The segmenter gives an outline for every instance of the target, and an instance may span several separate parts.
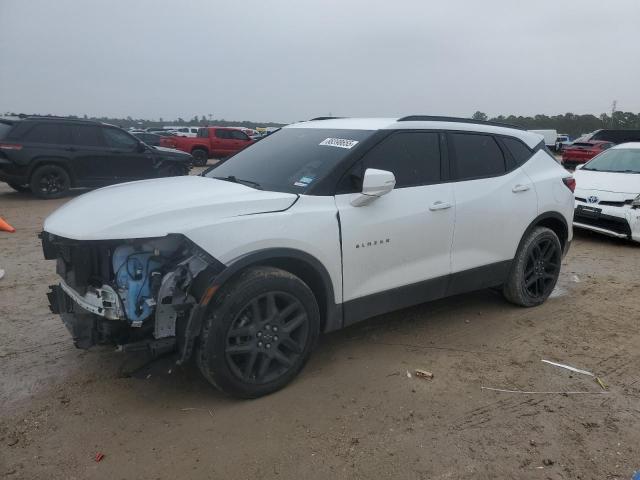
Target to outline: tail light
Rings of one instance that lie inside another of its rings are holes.
[[[576,182],[576,180],[572,177],[565,177],[561,180],[563,180],[563,182],[572,193],[575,192]]]
[[[22,145],[18,144],[12,144],[4,143],[0,143],[0,149],[5,150],[20,150],[24,147]]]

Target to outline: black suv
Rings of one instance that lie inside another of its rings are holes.
[[[34,117],[18,120],[0,120],[0,181],[4,181],[17,191],[30,191],[42,198],[57,198],[66,194],[71,187],[95,187],[149,178],[183,175],[188,173],[192,164],[192,155],[176,150],[149,146],[120,128],[98,122],[91,121],[44,117]]]

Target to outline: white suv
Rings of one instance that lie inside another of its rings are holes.
[[[53,313],[59,313],[81,349],[96,344],[117,344],[126,350],[149,349],[154,355],[174,351],[182,364],[194,353],[204,377],[224,391],[240,397],[258,397],[283,387],[304,367],[320,333],[335,330],[378,314],[455,294],[490,287],[500,287],[509,301],[527,307],[544,303],[556,284],[563,255],[571,243],[574,181],[546,150],[541,136],[507,126],[442,117],[415,116],[398,119],[319,119],[287,126],[197,177],[176,177],[122,184],[97,190],[70,201],[46,219],[42,239],[46,259],[56,259],[61,282],[48,293]]]

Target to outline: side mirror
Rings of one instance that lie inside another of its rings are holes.
[[[388,171],[368,168],[365,172],[363,181],[362,192],[354,197],[351,201],[351,205],[358,207],[367,205],[382,196],[392,191],[395,186],[396,181],[393,173]]]
[[[147,147],[144,142],[140,141],[137,146],[136,149],[136,150],[138,153],[142,153],[146,151]]]

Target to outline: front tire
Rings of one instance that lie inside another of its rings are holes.
[[[516,254],[508,279],[503,288],[503,295],[509,302],[525,307],[530,307],[542,304],[549,296],[557,283],[562,259],[562,248],[557,235],[551,229],[544,227],[536,227],[524,238]]]
[[[50,164],[41,166],[36,169],[31,176],[30,184],[30,188],[33,194],[42,199],[51,199],[60,198],[66,195],[70,189],[71,183],[69,175],[64,168],[57,165]]]
[[[204,323],[196,356],[199,368],[208,381],[227,394],[243,398],[255,398],[269,394],[283,388],[299,373],[308,359],[316,343],[319,332],[320,314],[314,294],[304,282],[289,272],[266,266],[247,269],[217,293],[209,314]]]

